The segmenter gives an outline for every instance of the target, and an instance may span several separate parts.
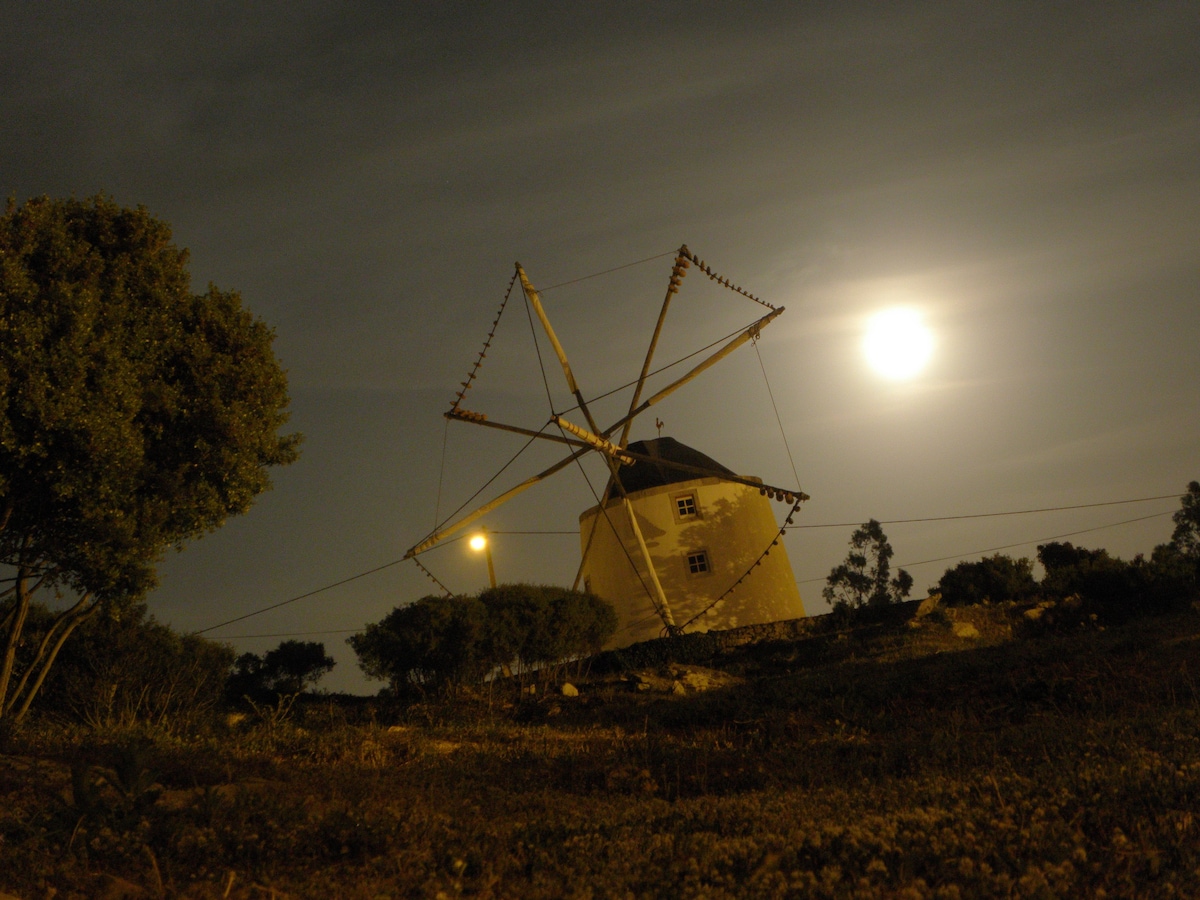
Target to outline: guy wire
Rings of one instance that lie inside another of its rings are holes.
[[[678,251],[673,249],[669,251],[588,275],[552,285],[539,291],[543,294],[554,289],[588,280],[665,257],[675,255]]]
[[[786,436],[765,368],[758,345],[758,339],[756,336],[752,341],[762,372],[768,393],[781,434],[798,491],[800,488],[800,482],[792,454]]]
[[[433,530],[435,531],[439,528],[440,512],[440,505],[442,493],[448,438],[448,430],[451,419],[447,418],[444,421],[444,429],[438,485],[435,506],[435,521]]]

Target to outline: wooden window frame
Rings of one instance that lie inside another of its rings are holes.
[[[684,553],[684,563],[689,577],[704,577],[713,574],[713,567],[711,555],[707,549],[695,549]],[[701,569],[695,568],[698,562],[705,568]]]
[[[677,523],[694,521],[702,518],[698,495],[699,494],[693,490],[671,495],[672,510],[674,518]],[[690,499],[693,510],[690,514],[684,514],[680,508],[681,501],[685,501]]]

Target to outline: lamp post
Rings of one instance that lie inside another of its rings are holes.
[[[469,541],[469,546],[477,552],[481,550],[485,552],[490,583],[490,587],[494,589],[497,585],[490,545],[490,541],[488,537],[486,529],[482,529],[479,533],[471,537]]]

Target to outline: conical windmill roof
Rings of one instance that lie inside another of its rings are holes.
[[[736,473],[699,451],[669,437],[629,443],[628,449],[636,453],[686,465],[712,470],[714,474],[732,475]],[[627,493],[693,480],[702,476],[639,459],[633,466],[621,466],[620,479]]]

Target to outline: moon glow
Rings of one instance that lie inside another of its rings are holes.
[[[909,308],[892,308],[877,313],[870,318],[863,342],[863,350],[869,365],[880,375],[891,380],[903,380],[913,377],[925,367],[931,357],[934,345],[933,333],[925,326],[919,313]]]

